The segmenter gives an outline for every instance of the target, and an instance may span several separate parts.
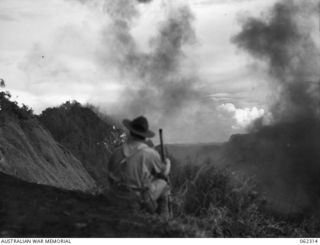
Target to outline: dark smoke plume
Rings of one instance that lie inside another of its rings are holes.
[[[169,9],[164,20],[155,27],[156,33],[150,40],[149,45],[149,50],[146,52],[140,50],[134,38],[131,33],[132,26],[139,16],[136,1],[124,0],[120,1],[105,1],[105,9],[112,23],[104,30],[103,40],[106,46],[100,56],[102,63],[105,67],[111,66],[116,67],[119,73],[119,81],[124,84],[126,88],[117,104],[118,111],[114,112],[120,117],[132,117],[144,114],[148,116],[155,127],[159,126],[164,127],[168,122],[173,130],[175,122],[180,129],[186,121],[191,125],[196,116],[187,119],[183,112],[191,104],[202,104],[201,100],[207,92],[203,89],[199,89],[199,79],[194,69],[187,61],[187,57],[185,53],[185,49],[192,46],[196,41],[196,36],[193,27],[193,22],[194,18],[188,6],[178,6]],[[180,118],[179,123],[176,118]],[[199,112],[195,111],[194,114]]]
[[[195,35],[192,26],[193,17],[188,7],[182,7],[171,12],[166,20],[160,25],[158,35],[151,40],[150,45],[151,51],[148,53],[144,53],[138,50],[136,43],[130,32],[131,17],[135,14],[136,9],[130,9],[130,14],[121,14],[118,10],[128,9],[128,6],[122,6],[115,11],[109,12],[113,17],[112,31],[106,30],[106,39],[113,38],[111,42],[116,46],[112,56],[116,61],[124,80],[128,80],[126,93],[126,100],[124,106],[131,115],[143,114],[157,111],[163,115],[174,113],[186,102],[194,98],[197,94],[195,87],[195,78],[182,70],[182,59],[184,58],[183,47],[195,41]],[[115,4],[119,6],[120,2]]]
[[[318,14],[317,1],[302,2],[288,0],[276,4],[273,8],[269,16],[265,19],[247,18],[243,24],[243,30],[233,40],[239,47],[247,51],[255,57],[268,63],[269,67],[269,72],[275,83],[273,84],[278,91],[276,95],[278,99],[271,109],[273,116],[276,121],[293,120],[303,117],[319,118],[320,89],[319,84],[320,72],[320,53],[312,34],[316,31]]]
[[[276,3],[268,15],[263,18],[246,18],[242,24],[242,31],[233,38],[233,42],[259,60],[267,64],[273,93],[273,103],[270,108],[274,120],[272,125],[266,126],[260,123],[256,123],[255,132],[247,136],[251,145],[250,154],[256,156],[256,161],[260,166],[257,172],[271,199],[276,200],[281,199],[282,206],[287,208],[291,205],[292,209],[296,210],[300,208],[315,207],[320,204],[320,156],[319,152],[320,142],[320,120],[319,116],[320,100],[320,54],[316,39],[319,43],[319,19],[318,7],[319,1],[294,1],[288,0]],[[238,145],[245,145],[244,141]]]
[[[150,111],[156,111],[163,116],[169,116],[174,113],[187,103],[195,100],[198,94],[195,88],[196,77],[194,77],[182,70],[183,47],[193,41],[195,37],[191,24],[192,16],[188,8],[181,8],[169,17],[160,27],[158,35],[151,41],[151,45],[152,51],[148,54],[136,53],[130,54],[125,58],[126,62],[124,64],[128,72],[134,75],[136,80],[141,80],[134,83],[134,87],[129,85],[129,91],[125,92],[130,94],[128,103],[129,109],[133,114],[146,113]],[[130,61],[130,64],[125,64]]]
[[[149,45],[146,50],[142,49],[132,33],[136,24],[140,21],[140,4],[151,4],[153,0],[95,0],[94,6],[102,9],[105,14],[106,23],[101,32],[101,45],[97,49],[96,57],[99,64],[106,72],[111,77],[121,84],[124,89],[115,103],[100,105],[102,111],[118,119],[134,117],[144,114],[149,119],[153,129],[164,127],[166,142],[203,142],[215,140],[225,140],[228,130],[213,131],[211,128],[218,123],[220,128],[221,126],[215,118],[216,109],[208,95],[210,91],[204,85],[198,75],[195,63],[187,54],[197,42],[193,25],[194,17],[188,5],[176,2],[165,5],[161,5],[162,15],[161,21],[149,31],[154,34],[149,39]],[[85,0],[75,0],[91,6],[92,2]]]

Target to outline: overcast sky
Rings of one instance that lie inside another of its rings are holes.
[[[111,110],[121,98],[125,85],[118,81],[118,77],[114,76],[112,64],[107,67],[102,67],[98,59],[102,40],[101,36],[109,21],[97,4],[88,4],[83,0],[0,0],[0,28],[1,32],[0,45],[0,77],[6,81],[7,88],[17,101],[31,106],[37,114],[47,107],[58,105],[68,100],[76,100],[82,103],[90,103],[102,106],[106,111]],[[167,137],[170,142],[213,141],[220,141],[227,140],[230,135],[234,133],[243,132],[250,121],[261,115],[267,110],[268,102],[268,92],[267,79],[249,56],[230,42],[230,38],[240,31],[239,17],[251,15],[256,17],[272,6],[275,0],[190,0],[181,2],[189,6],[194,16],[193,26],[196,33],[196,42],[185,51],[185,59],[190,60],[195,68],[202,86],[206,87],[207,94],[203,98],[213,110],[207,112],[215,115],[208,115],[212,120],[212,134],[205,133],[202,138],[182,137],[173,134]],[[150,38],[156,34],[158,25],[168,9],[180,4],[179,1],[167,1],[155,0],[148,4],[139,4],[138,9],[140,16],[133,21],[131,32],[140,50],[148,50]]]

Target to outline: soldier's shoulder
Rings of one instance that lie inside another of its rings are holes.
[[[151,157],[156,157],[156,158],[160,157],[159,153],[153,148],[146,146],[148,147],[143,148],[142,151],[145,155],[147,155]]]

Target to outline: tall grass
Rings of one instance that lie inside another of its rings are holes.
[[[300,214],[290,215],[280,214],[273,210],[267,201],[254,178],[228,168],[220,168],[213,166],[209,163],[204,166],[197,166],[190,163],[183,164],[173,161],[173,166],[172,173],[173,203],[175,219],[181,222],[205,231],[208,236],[217,237],[319,237],[320,233],[320,220],[313,215]]]

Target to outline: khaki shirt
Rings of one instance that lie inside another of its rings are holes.
[[[111,157],[108,165],[109,175],[114,181],[123,183],[127,186],[135,188],[140,188],[149,187],[154,180],[156,179],[155,174],[161,174],[165,171],[166,167],[164,163],[162,162],[159,154],[157,151],[150,147],[142,141],[137,141],[132,140],[115,150]],[[122,163],[125,158],[126,160],[124,164]]]

